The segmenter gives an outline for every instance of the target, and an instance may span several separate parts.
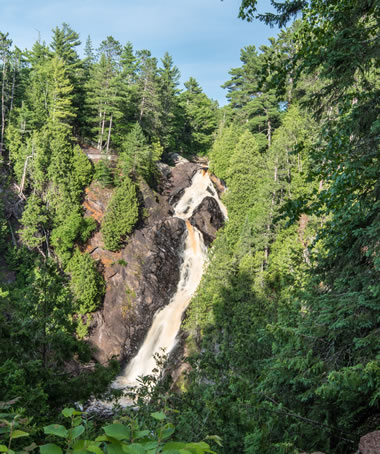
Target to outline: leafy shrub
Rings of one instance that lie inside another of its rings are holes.
[[[161,452],[171,454],[195,454],[214,453],[206,442],[191,442],[169,441],[175,431],[175,427],[168,421],[167,416],[164,412],[157,412],[151,413],[151,425],[149,429],[140,426],[136,419],[123,418],[102,426],[100,435],[95,438],[88,433],[91,425],[86,417],[86,414],[73,408],[64,408],[61,415],[70,420],[69,428],[61,424],[51,424],[43,427],[43,440],[44,444],[40,445],[40,454],[87,453],[104,454],[102,453],[152,454]],[[23,418],[16,414],[9,412],[3,414],[4,427],[0,437],[0,446],[1,452],[12,454],[29,452],[38,447],[35,443],[24,443],[19,439],[30,438],[30,420]]]

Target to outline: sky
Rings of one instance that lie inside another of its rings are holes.
[[[249,23],[237,18],[241,0],[43,0],[0,0],[0,32],[9,32],[9,36],[17,47],[30,49],[39,36],[46,43],[50,42],[52,28],[65,22],[81,35],[82,49],[89,34],[95,47],[110,34],[123,45],[130,40],[135,50],[149,49],[154,57],[160,59],[166,51],[173,57],[174,64],[180,69],[182,85],[190,77],[195,77],[207,95],[224,106],[226,91],[219,86],[229,79],[229,69],[241,66],[240,57],[240,49],[248,45],[260,46],[268,43],[268,38],[277,35],[278,31],[257,21]],[[259,0],[260,12],[269,11],[269,0]]]

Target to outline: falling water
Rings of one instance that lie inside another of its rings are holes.
[[[201,169],[193,177],[191,186],[187,188],[175,207],[175,216],[186,221],[187,231],[183,253],[183,261],[181,266],[180,277],[176,292],[167,306],[155,314],[152,325],[137,355],[132,359],[123,372],[112,385],[115,389],[138,385],[138,377],[151,374],[155,366],[154,354],[160,352],[163,348],[168,355],[175,345],[177,334],[180,328],[182,316],[199,284],[207,258],[207,249],[203,241],[202,234],[190,223],[189,218],[205,197],[209,196],[216,199],[225,217],[227,217],[226,209],[220,201],[206,169]]]

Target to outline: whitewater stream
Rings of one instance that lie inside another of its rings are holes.
[[[184,239],[184,244],[179,282],[176,291],[169,304],[155,314],[152,324],[141,347],[137,354],[126,366],[124,370],[111,386],[115,388],[120,389],[138,385],[138,377],[151,374],[156,365],[153,354],[161,353],[163,348],[168,355],[176,344],[176,337],[179,331],[183,314],[199,284],[207,261],[207,249],[204,243],[202,235],[197,228],[192,225],[189,220],[195,210],[206,196],[213,197],[218,203],[223,215],[227,218],[226,209],[220,200],[206,169],[200,169],[193,177],[191,186],[186,189],[174,208],[175,212],[174,216],[182,219],[186,222],[187,233]]]

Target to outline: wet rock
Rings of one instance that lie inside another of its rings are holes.
[[[215,175],[211,174],[210,177],[211,181],[213,182],[214,186],[215,187],[219,197],[221,197],[226,190],[226,187],[223,181],[216,177]]]
[[[115,269],[115,274],[108,279],[103,309],[95,315],[91,327],[90,342],[95,348],[94,356],[99,362],[103,363],[114,357],[121,359],[129,358],[136,353],[151,324],[155,312],[167,304],[174,293],[179,279],[179,270],[181,259],[179,252],[182,246],[185,222],[177,218],[169,218],[158,222],[152,227],[146,227],[133,233],[128,245],[121,252],[121,258]]]
[[[168,196],[168,201],[172,206],[178,201],[184,192],[186,188],[190,186],[194,175],[200,166],[194,163],[186,162],[181,162],[173,168],[170,178],[168,179],[164,189],[164,194]]]
[[[361,437],[359,444],[359,450],[361,454],[380,454],[380,431],[376,431],[369,433]]]
[[[179,159],[179,163],[173,169],[163,164],[160,168],[162,176],[158,191],[153,190],[143,182],[138,183],[142,208],[142,217],[136,229],[130,237],[127,244],[121,251],[115,253],[105,250],[101,233],[97,232],[89,242],[86,249],[100,265],[106,281],[106,292],[102,309],[93,314],[88,341],[94,348],[94,358],[101,363],[105,363],[113,357],[126,362],[137,352],[152,322],[155,313],[169,303],[176,289],[180,275],[180,267],[182,260],[182,251],[186,225],[184,221],[173,217],[173,206],[179,199],[187,187],[191,185],[192,178],[198,169],[203,168],[198,164]],[[192,223],[201,230],[208,245],[215,237],[216,230],[224,223],[223,216],[216,201],[211,197],[207,197],[197,209],[192,218]],[[113,191],[93,183],[87,191],[84,205],[87,215],[96,219],[100,224]]]
[[[191,224],[196,227],[200,230],[204,238],[206,246],[209,246],[216,236],[216,232],[224,225],[224,217],[221,211],[217,201],[212,197],[205,197],[199,206],[194,210],[193,214],[189,219]]]

